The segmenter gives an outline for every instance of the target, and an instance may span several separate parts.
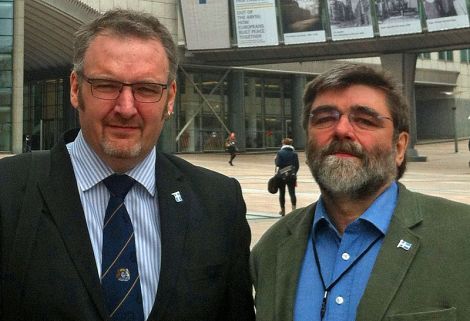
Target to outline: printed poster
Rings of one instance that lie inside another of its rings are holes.
[[[321,19],[321,4],[320,0],[280,0],[280,6],[282,26],[284,41],[285,44],[293,44],[317,42],[322,42],[326,41],[325,31]]]
[[[366,38],[373,38],[373,30],[371,14],[371,4],[369,0],[328,0],[328,11],[330,22],[332,39],[335,41],[338,40],[348,40]]]
[[[422,32],[421,23],[418,6],[418,0],[377,0],[375,1],[379,32],[380,36],[403,35],[403,34],[418,33]]]
[[[231,48],[230,39],[229,6],[226,1],[212,1],[194,0],[196,1],[181,0],[180,5],[183,18],[183,23],[186,42],[186,46],[188,50],[199,50],[210,49]]]
[[[425,13],[428,30],[429,32],[436,31],[469,27],[468,9],[465,0],[422,0]]]
[[[244,47],[267,46],[278,45],[279,42],[278,37],[276,14],[275,0],[234,0],[234,8],[237,37],[238,47]]]

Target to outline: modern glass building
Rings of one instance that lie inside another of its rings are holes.
[[[32,135],[32,149],[49,149],[66,129],[78,127],[77,116],[69,101],[69,79],[73,33],[80,24],[115,6],[146,11],[156,15],[167,26],[179,45],[181,66],[178,77],[178,93],[174,115],[167,123],[160,142],[160,148],[170,152],[212,152],[223,151],[223,142],[229,131],[236,131],[242,151],[249,151],[277,149],[283,137],[293,137],[297,148],[304,148],[304,134],[300,124],[303,88],[308,81],[338,62],[338,60],[274,62],[253,64],[249,62],[235,66],[226,61],[222,64],[201,62],[188,50],[178,0],[65,0],[61,1],[45,0],[0,0],[0,152],[23,152],[25,135]],[[449,50],[420,53],[416,63],[416,71],[409,86],[412,90],[416,139],[444,139],[469,137],[470,133],[470,67],[469,50],[464,48],[448,48]],[[377,66],[384,65],[378,57],[356,59],[361,62]],[[302,50],[302,45],[295,45],[292,50]],[[229,57],[234,57],[239,51],[234,50]],[[233,30],[229,30],[230,38],[234,38]],[[356,41],[352,45],[359,46],[362,42]],[[269,47],[269,51],[279,49]]]
[[[12,91],[13,83],[12,79],[13,65],[12,61],[13,53],[13,0],[1,0],[0,3],[0,151],[10,151],[12,148],[11,144],[12,128]]]

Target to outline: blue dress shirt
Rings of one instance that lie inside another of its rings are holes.
[[[294,311],[294,321],[321,321],[320,313],[325,290],[314,258],[313,244],[315,244],[322,274],[326,289],[332,285],[327,298],[324,321],[355,321],[356,311],[363,294],[395,208],[398,194],[398,186],[394,181],[359,218],[349,224],[341,236],[329,218],[321,198],[316,205],[315,214],[298,282]]]

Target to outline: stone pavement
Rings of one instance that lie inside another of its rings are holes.
[[[252,232],[252,245],[256,243],[264,232],[279,219],[278,194],[270,194],[267,190],[267,182],[274,172],[274,153],[260,154],[242,154],[235,158],[233,167],[228,164],[229,155],[225,154],[183,154],[179,156],[193,163],[222,173],[236,178],[241,184],[247,207],[247,216]],[[470,154],[467,145],[467,140],[460,140],[459,145],[459,153],[454,153],[454,142],[447,142],[415,145],[420,156],[426,156],[428,161],[408,163],[407,170],[400,181],[406,185],[408,189],[426,194],[438,196],[465,203],[470,204],[470,170],[469,166]],[[298,175],[298,186],[296,190],[297,200],[297,207],[303,207],[317,200],[319,196],[319,190],[310,173],[305,163],[305,153],[299,152],[300,169]],[[286,210],[290,201],[286,190]]]
[[[228,164],[229,155],[214,153],[192,154],[182,154],[178,155],[194,164],[214,170],[235,178],[240,182],[247,207],[247,216],[252,232],[252,245],[256,243],[264,232],[281,217],[277,214],[279,210],[278,194],[270,194],[267,190],[267,182],[274,172],[274,152],[270,153],[256,154],[251,153],[238,155],[234,161],[234,167]],[[464,203],[470,204],[470,170],[469,166],[470,154],[467,145],[467,140],[460,140],[459,145],[459,153],[454,153],[454,142],[446,142],[415,145],[420,156],[427,156],[427,162],[408,163],[408,168],[404,176],[400,181],[411,190],[431,195],[439,196]],[[319,195],[319,190],[310,173],[305,163],[305,153],[299,152],[300,168],[298,175],[298,186],[296,190],[297,200],[297,207],[303,207],[317,200]],[[288,195],[286,195],[286,207],[290,202]],[[5,154],[0,154],[0,158],[9,156]]]

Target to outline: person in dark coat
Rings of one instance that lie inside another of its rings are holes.
[[[288,166],[293,166],[290,174],[284,179],[279,179],[279,201],[281,209],[279,213],[281,216],[285,216],[285,189],[287,184],[292,206],[292,210],[296,210],[296,200],[295,189],[297,181],[296,176],[299,166],[298,156],[293,146],[293,140],[289,138],[284,138],[282,141],[282,145],[281,149],[277,153],[275,163],[277,171],[281,170]]]

